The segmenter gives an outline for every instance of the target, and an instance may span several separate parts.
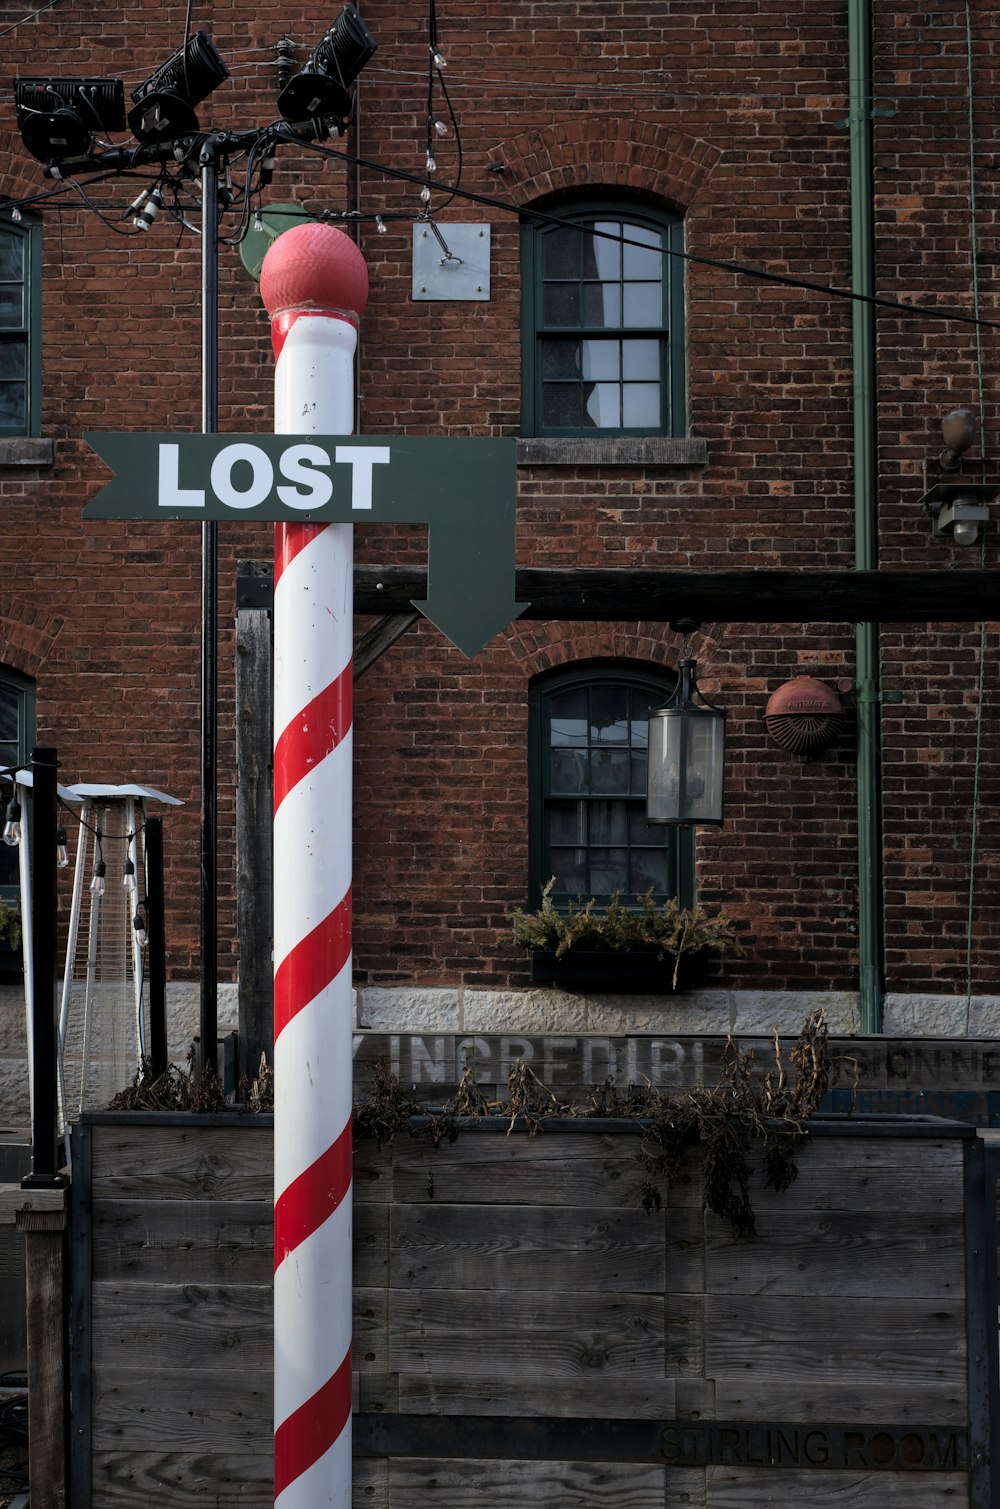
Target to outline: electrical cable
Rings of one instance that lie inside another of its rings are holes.
[[[773,272],[750,264],[703,256],[678,249],[662,247],[661,254],[697,265],[733,272],[777,285],[791,287],[888,309],[898,314],[923,316],[1000,330],[1000,322],[987,320],[960,311],[895,300],[877,295],[868,295],[811,280]],[[579,228],[575,223],[545,212],[479,193],[449,185],[449,189],[455,197],[544,225]],[[424,182],[418,175],[300,138],[302,146],[306,149],[345,163],[357,161],[365,168],[391,178],[413,183]],[[642,244],[588,227],[589,235],[623,244]]]
[[[0,30],[0,38],[15,30],[27,21],[33,20],[37,16],[51,8],[57,3],[57,0],[47,0],[47,3],[38,8],[36,11],[30,12],[25,15],[18,21]]]

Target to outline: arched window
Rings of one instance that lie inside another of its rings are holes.
[[[12,221],[9,210],[0,214],[0,436],[36,436],[40,429],[41,337],[41,223],[25,213],[20,222]]]
[[[683,222],[679,217],[656,213],[630,201],[589,201],[545,212],[559,218],[560,225],[525,221],[522,246],[522,340],[523,370],[522,433],[539,437],[606,434],[676,436],[685,434],[684,283],[682,259],[668,254],[683,247]]]
[[[669,674],[613,663],[579,666],[542,675],[533,682],[529,693],[530,907],[538,906],[541,888],[554,876],[553,901],[564,903],[576,897],[606,899],[617,889],[628,900],[650,889],[659,901],[675,895],[685,906],[694,902],[694,848],[692,832],[645,822],[647,725],[650,712],[667,700],[674,686]]]
[[[35,702],[34,683],[17,672],[0,665],[0,767],[9,768],[26,763],[35,739]],[[0,844],[0,901],[16,901],[20,895],[18,848]],[[10,782],[0,782],[0,798],[4,811],[12,793]]]

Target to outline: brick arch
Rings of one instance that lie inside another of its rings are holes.
[[[54,615],[43,617],[30,609],[21,610],[11,598],[0,596],[0,664],[34,679],[45,662],[56,638],[63,626],[64,620]]]
[[[521,204],[561,193],[606,187],[639,193],[664,202],[679,210],[688,210],[722,154],[709,142],[648,119],[607,115],[590,115],[560,122],[558,127],[527,131],[498,144],[492,155],[508,169],[504,181],[512,197]]]
[[[0,158],[4,163],[3,187],[0,191],[0,202],[25,200],[45,191],[46,183],[42,176],[42,165],[28,154],[17,131],[0,129]],[[44,200],[32,208],[39,212],[44,209]]]
[[[546,671],[586,661],[616,661],[672,672],[678,666],[686,640],[683,634],[673,630],[667,623],[624,622],[603,623],[597,626],[572,622],[518,620],[508,627],[506,638],[507,649],[520,670],[530,679]],[[693,633],[691,641],[696,657],[708,656],[723,626],[713,624]]]

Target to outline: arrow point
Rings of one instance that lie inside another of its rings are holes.
[[[437,598],[421,601],[413,600],[412,605],[441,631],[467,658],[472,659],[498,634],[525,611],[530,604],[513,601],[505,608],[489,601],[481,603],[465,602],[456,603],[450,596],[446,602]]]

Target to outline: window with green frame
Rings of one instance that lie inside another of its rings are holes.
[[[560,224],[525,222],[522,234],[522,433],[535,436],[644,435],[678,436],[685,434],[684,260],[668,253],[683,249],[683,222],[680,217],[657,213],[631,202],[589,201],[553,211]]]
[[[552,899],[558,906],[578,897],[606,900],[618,889],[627,901],[650,890],[658,901],[675,895],[684,906],[694,903],[694,844],[692,831],[647,823],[645,816],[647,736],[649,713],[667,701],[673,689],[672,677],[617,664],[581,666],[545,674],[533,681],[529,695],[530,907],[538,906],[542,888],[554,877]]]
[[[34,682],[12,670],[0,665],[0,769],[26,764],[35,739],[35,699]],[[20,896],[18,849],[0,843],[0,901],[13,902]],[[12,794],[11,784],[5,781],[0,784],[0,799],[4,812]]]
[[[0,436],[31,436],[40,433],[41,359],[41,222],[25,214],[19,222],[12,220],[10,209],[0,213]]]

